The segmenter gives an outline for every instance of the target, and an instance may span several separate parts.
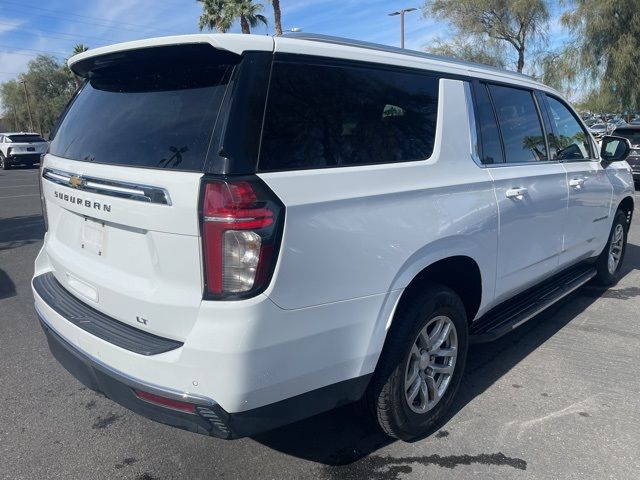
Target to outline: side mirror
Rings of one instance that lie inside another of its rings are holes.
[[[602,138],[600,157],[603,163],[607,165],[614,162],[626,160],[631,150],[631,145],[629,140],[625,138],[616,136],[611,136],[607,135]]]

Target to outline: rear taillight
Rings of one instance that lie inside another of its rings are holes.
[[[201,213],[205,284],[205,298],[245,298],[260,292],[268,283],[276,261],[282,223],[284,219],[284,207],[272,191],[257,177],[246,177],[237,179],[204,179],[202,187],[202,200]]]

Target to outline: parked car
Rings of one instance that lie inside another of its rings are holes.
[[[388,435],[408,440],[427,433],[450,410],[466,364],[468,343],[492,340],[511,331],[590,280],[609,286],[618,281],[634,204],[628,140],[604,136],[601,155],[576,113],[557,92],[520,74],[411,51],[329,37],[300,34],[281,37],[212,34],[161,38],[92,49],[69,60],[71,70],[87,80],[66,111],[42,165],[41,188],[48,231],[34,267],[33,288],[36,309],[54,355],[79,381],[139,414],[190,431],[227,438],[251,435],[357,400]]]
[[[631,123],[623,127],[619,127],[615,129],[614,134],[616,136],[625,138],[629,140],[632,148],[628,157],[627,161],[630,165],[632,169],[634,178],[636,185],[640,185],[640,123],[636,125]]]
[[[37,133],[30,133],[21,132],[17,133],[0,133],[0,168],[6,170],[15,165],[23,165],[32,167],[40,162],[40,156],[46,152],[48,147],[48,142]]]
[[[597,123],[592,125],[589,129],[590,133],[596,138],[599,138],[609,133],[609,128],[608,124],[602,123]]]

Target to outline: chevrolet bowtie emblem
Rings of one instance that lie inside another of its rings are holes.
[[[74,187],[78,187],[82,185],[83,185],[84,182],[80,177],[76,176],[72,176],[69,178],[69,182],[70,186]]]

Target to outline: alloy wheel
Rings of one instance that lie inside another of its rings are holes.
[[[617,224],[612,235],[609,251],[608,261],[607,265],[609,273],[612,275],[616,272],[621,260],[624,243],[624,228],[622,224]]]
[[[451,381],[455,368],[458,350],[458,341],[456,329],[452,320],[446,316],[437,316],[430,320],[420,331],[414,341],[406,364],[404,386],[405,398],[412,411],[419,414],[423,414],[435,407],[445,393]]]

